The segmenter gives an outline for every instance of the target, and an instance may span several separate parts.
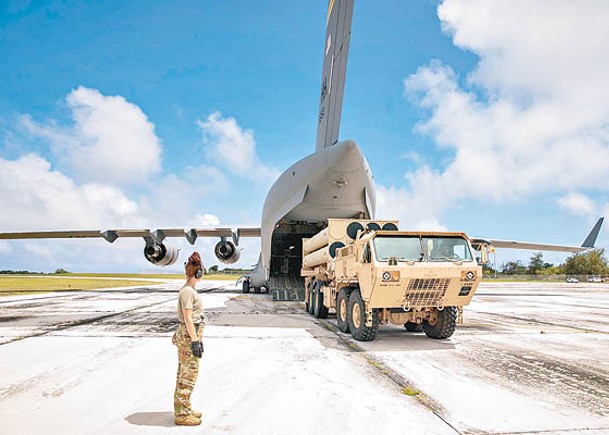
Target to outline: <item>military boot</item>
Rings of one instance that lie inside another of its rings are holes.
[[[175,418],[175,423],[176,425],[185,426],[196,426],[201,424],[201,420],[193,415],[194,414],[190,414],[183,416],[179,416]]]
[[[188,400],[187,405],[188,409],[190,410],[190,414],[195,416],[197,418],[201,419],[202,415],[202,413],[198,411],[193,410],[192,407],[190,400],[189,402]]]

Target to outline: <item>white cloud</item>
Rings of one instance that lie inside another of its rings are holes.
[[[68,229],[151,228],[173,227],[182,228],[220,225],[219,217],[209,213],[201,214],[201,204],[194,200],[201,186],[192,180],[204,172],[200,167],[182,171],[183,179],[173,175],[166,176],[161,188],[154,188],[149,195],[135,201],[115,187],[95,183],[79,184],[61,172],[52,170],[49,162],[36,155],[31,154],[14,161],[0,159],[0,201],[3,205],[3,211],[0,215],[0,231],[55,230]],[[154,270],[154,266],[146,262],[142,253],[144,243],[142,239],[119,239],[110,245],[102,239],[80,240],[50,240],[0,241],[0,260],[2,268],[51,272],[60,267],[73,271],[127,271]],[[198,249],[206,264],[218,263],[213,254],[213,248],[218,238],[199,238],[194,246],[189,245],[185,239],[173,238],[168,241],[182,250],[181,256]],[[245,254],[242,264],[250,264],[259,253],[259,249]],[[173,265],[172,270],[181,271],[180,267]]]
[[[145,181],[148,176],[160,172],[161,144],[154,131],[154,126],[138,106],[126,101],[122,96],[104,96],[98,90],[86,88],[81,86],[70,93],[66,99],[68,106],[72,112],[74,125],[70,127],[62,127],[53,122],[43,124],[35,122],[29,115],[22,116],[22,122],[30,133],[45,138],[51,142],[53,151],[63,165],[72,171],[79,180],[116,183]]]
[[[399,220],[399,227],[403,229],[424,231],[427,230],[444,231],[448,229],[440,223],[435,216],[440,209],[434,206],[434,201],[425,200],[423,197],[414,195],[402,189],[388,188],[378,184],[376,193],[377,195],[377,201],[376,216],[380,218],[387,217]]]
[[[558,199],[557,203],[562,208],[575,215],[584,216],[596,216],[597,210],[596,202],[584,194],[578,193],[571,193]]]
[[[514,0],[509,2],[480,0],[445,0],[437,9],[444,28],[453,38],[455,45],[480,55],[480,61],[470,80],[496,95],[504,97],[524,96],[527,100],[531,98],[548,98],[566,101],[580,101],[587,105],[593,101],[595,106],[603,100],[606,107],[609,90],[605,85],[609,66],[609,60],[601,53],[606,53],[609,34],[607,23],[609,4],[603,0],[591,0],[581,3],[565,0]]]
[[[405,175],[409,187],[391,192],[392,201],[409,201],[414,205],[424,203],[431,209],[424,220],[435,218],[464,198],[476,198],[499,202],[512,201],[539,194],[560,194],[577,189],[608,190],[606,175],[609,171],[609,88],[605,85],[609,72],[609,58],[600,54],[609,51],[609,2],[535,1],[489,2],[485,0],[446,0],[437,8],[444,28],[452,36],[455,44],[478,55],[480,59],[476,68],[467,78],[468,88],[464,90],[452,69],[435,60],[404,81],[406,93],[429,112],[429,117],[417,126],[418,132],[432,136],[438,146],[452,151],[455,157],[443,168],[422,167]]]
[[[206,165],[186,166],[175,173],[156,174],[153,180],[148,176],[160,169],[161,144],[154,134],[154,129],[139,108],[127,102],[121,97],[106,97],[94,90],[79,88],[67,97],[75,122],[72,128],[59,127],[53,122],[38,124],[26,115],[22,120],[32,135],[49,140],[53,151],[66,166],[57,165],[37,154],[30,153],[13,160],[0,159],[0,203],[4,205],[0,218],[0,231],[83,229],[101,230],[116,228],[185,228],[221,225],[220,218],[211,212],[206,199],[226,195],[229,185],[227,173],[223,168]],[[102,239],[70,240],[3,241],[0,245],[0,261],[4,268],[52,271],[59,267],[77,271],[125,271],[154,270],[142,255],[143,239],[119,239],[111,245]],[[237,143],[235,162],[239,161],[240,152],[245,152],[247,159],[240,163],[245,165],[251,158],[258,170],[252,179],[263,180],[262,174],[269,176],[273,172],[261,164],[255,153],[252,132],[242,132],[234,120],[224,120],[219,117],[209,119],[210,124],[220,147]],[[185,239],[173,238],[169,241],[182,251],[181,256],[198,249],[207,265],[217,263],[212,250],[218,238],[199,238],[193,247]],[[258,245],[252,252],[244,252],[242,265],[254,262],[259,253],[259,241],[244,241],[244,245]],[[17,151],[26,147],[28,138],[20,136],[14,144]],[[119,186],[122,181],[140,181],[135,191],[132,185]],[[125,153],[113,146],[128,147],[135,143],[134,147]],[[129,141],[116,145],[124,133]],[[104,155],[105,151],[116,152],[116,162],[110,158],[112,153]],[[139,166],[146,160],[150,165]]]
[[[201,225],[200,218],[201,211],[207,210],[208,205],[204,199],[212,195],[226,195],[228,191],[228,182],[222,172],[215,168],[203,165],[196,167],[187,167],[182,170],[179,175],[169,174],[159,177],[149,185],[149,192],[139,199],[141,213],[147,217],[147,222],[156,227],[195,227]]]
[[[252,130],[242,129],[233,117],[223,118],[219,112],[214,112],[208,116],[206,120],[196,122],[204,134],[204,142],[207,146],[207,155],[209,159],[214,161],[226,168],[233,174],[243,178],[266,184],[270,184],[281,174],[276,168],[269,166],[262,162],[256,152],[256,144]]]
[[[201,226],[206,227],[220,226],[220,220],[217,216],[210,214],[203,214],[199,216]]]
[[[52,170],[49,162],[34,154],[30,154],[13,161],[0,159],[0,202],[3,206],[3,211],[0,215],[0,227],[6,231],[10,230],[88,228],[97,228],[111,226],[132,226],[141,224],[137,204],[115,187],[93,183],[78,185],[70,178],[60,172]]]

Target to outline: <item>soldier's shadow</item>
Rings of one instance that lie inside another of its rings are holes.
[[[134,413],[126,417],[125,420],[129,423],[134,425],[145,426],[170,427],[176,426],[175,425],[173,412],[137,412],[139,413]]]

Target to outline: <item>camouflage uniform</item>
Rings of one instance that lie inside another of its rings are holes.
[[[192,412],[190,398],[198,376],[199,362],[199,358],[193,355],[191,349],[191,339],[184,323],[181,322],[173,337],[172,341],[177,346],[178,350],[179,363],[177,373],[176,385],[174,397],[174,414],[176,418],[188,415]],[[201,340],[203,334],[204,324],[195,325],[197,332],[198,339]]]

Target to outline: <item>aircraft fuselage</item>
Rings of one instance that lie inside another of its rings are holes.
[[[280,176],[271,188],[264,203],[261,222],[261,255],[257,266],[250,276],[251,286],[258,287],[268,285],[270,274],[279,274],[298,275],[300,271],[301,249],[302,238],[311,236],[324,227],[328,218],[346,218],[359,217],[368,219],[373,217],[376,199],[373,179],[368,163],[356,142],[352,140],[346,140],[312,154],[295,163]]]

